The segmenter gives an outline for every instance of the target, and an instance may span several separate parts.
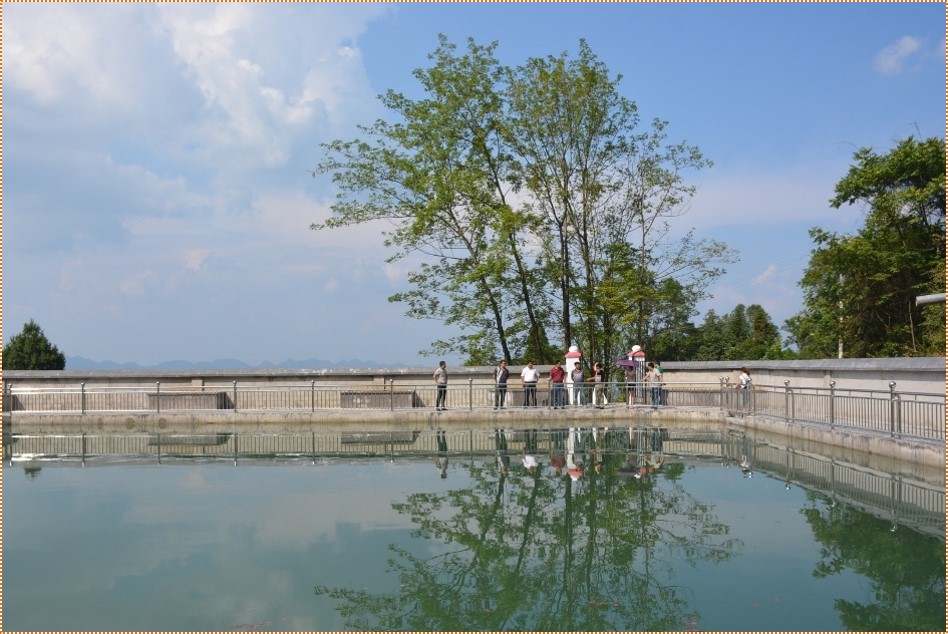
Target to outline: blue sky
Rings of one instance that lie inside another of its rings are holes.
[[[326,218],[333,195],[330,180],[309,174],[320,158],[319,142],[356,136],[356,126],[386,115],[374,96],[390,88],[420,96],[411,71],[426,64],[441,32],[457,43],[498,41],[501,61],[515,66],[530,57],[572,52],[583,37],[612,73],[622,75],[621,91],[637,103],[644,121],[657,116],[670,122],[670,139],[696,144],[715,164],[693,180],[699,188],[679,229],[695,228],[699,237],[724,240],[741,255],[699,308],[729,311],[738,303],[763,305],[778,325],[801,308],[800,279],[812,246],[806,231],[814,225],[849,233],[861,224],[861,208],[834,210],[827,205],[856,148],[869,146],[883,152],[904,136],[945,136],[945,9],[942,3],[633,4],[381,4],[359,3],[319,4],[73,4],[7,3],[3,4],[3,333],[5,343],[32,317],[66,355],[147,364],[173,359],[201,361],[227,357],[254,363],[292,358],[356,359],[426,365],[433,362],[416,354],[433,339],[451,335],[438,323],[411,320],[385,298],[405,288],[406,262],[386,265],[379,225],[316,233],[308,225]]]

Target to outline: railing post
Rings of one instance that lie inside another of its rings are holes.
[[[85,412],[85,408],[86,398],[85,389],[86,383],[81,381],[81,387],[80,410],[83,415]]]
[[[394,409],[394,378],[389,378],[390,394],[390,410],[393,411]]]
[[[719,375],[719,386],[720,404],[720,408],[722,412],[726,410],[725,391],[725,377]]]
[[[895,381],[889,381],[890,398],[889,403],[890,433],[893,438],[901,435],[901,420],[900,395],[895,391],[896,385]]]
[[[834,429],[835,425],[835,409],[834,405],[835,397],[835,390],[836,382],[831,380],[829,384],[830,388],[829,411],[829,421],[831,429]]]
[[[793,422],[794,418],[793,404],[793,395],[789,380],[784,380],[785,390],[785,419],[789,422]]]
[[[315,412],[315,379],[311,380],[311,412]]]
[[[233,411],[236,413],[238,411],[237,396],[237,382],[236,380],[232,382]]]
[[[472,411],[473,409],[473,378],[469,378],[469,410]]]
[[[156,381],[156,400],[155,398],[156,406],[156,412],[160,414],[160,381]]]

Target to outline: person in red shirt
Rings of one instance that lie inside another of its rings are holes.
[[[566,373],[562,367],[560,361],[556,361],[549,371],[549,376],[552,398],[553,409],[564,408],[566,404],[564,381]]]

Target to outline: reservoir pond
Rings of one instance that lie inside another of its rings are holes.
[[[355,452],[307,450],[308,438],[296,450],[243,452],[228,445],[263,446],[250,439],[187,443],[181,438],[150,439],[118,452],[65,449],[41,450],[27,438],[16,439],[3,464],[3,629],[45,631],[871,631],[945,631],[945,484],[770,444],[750,435],[630,430],[480,430],[480,443],[468,431],[424,432],[412,446],[360,436]]]

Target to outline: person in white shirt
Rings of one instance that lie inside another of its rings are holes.
[[[752,387],[752,380],[749,369],[746,367],[742,367],[737,387],[741,392],[741,403],[744,410],[748,407],[750,399],[750,394]]]
[[[436,409],[440,411],[442,410],[446,410],[446,404],[447,384],[448,378],[445,361],[440,361],[439,366],[435,371],[432,376],[437,386],[437,390]]]
[[[532,362],[528,362],[521,372],[521,376],[524,388],[524,407],[533,406],[537,406],[536,393],[536,388],[540,373],[534,366]]]

